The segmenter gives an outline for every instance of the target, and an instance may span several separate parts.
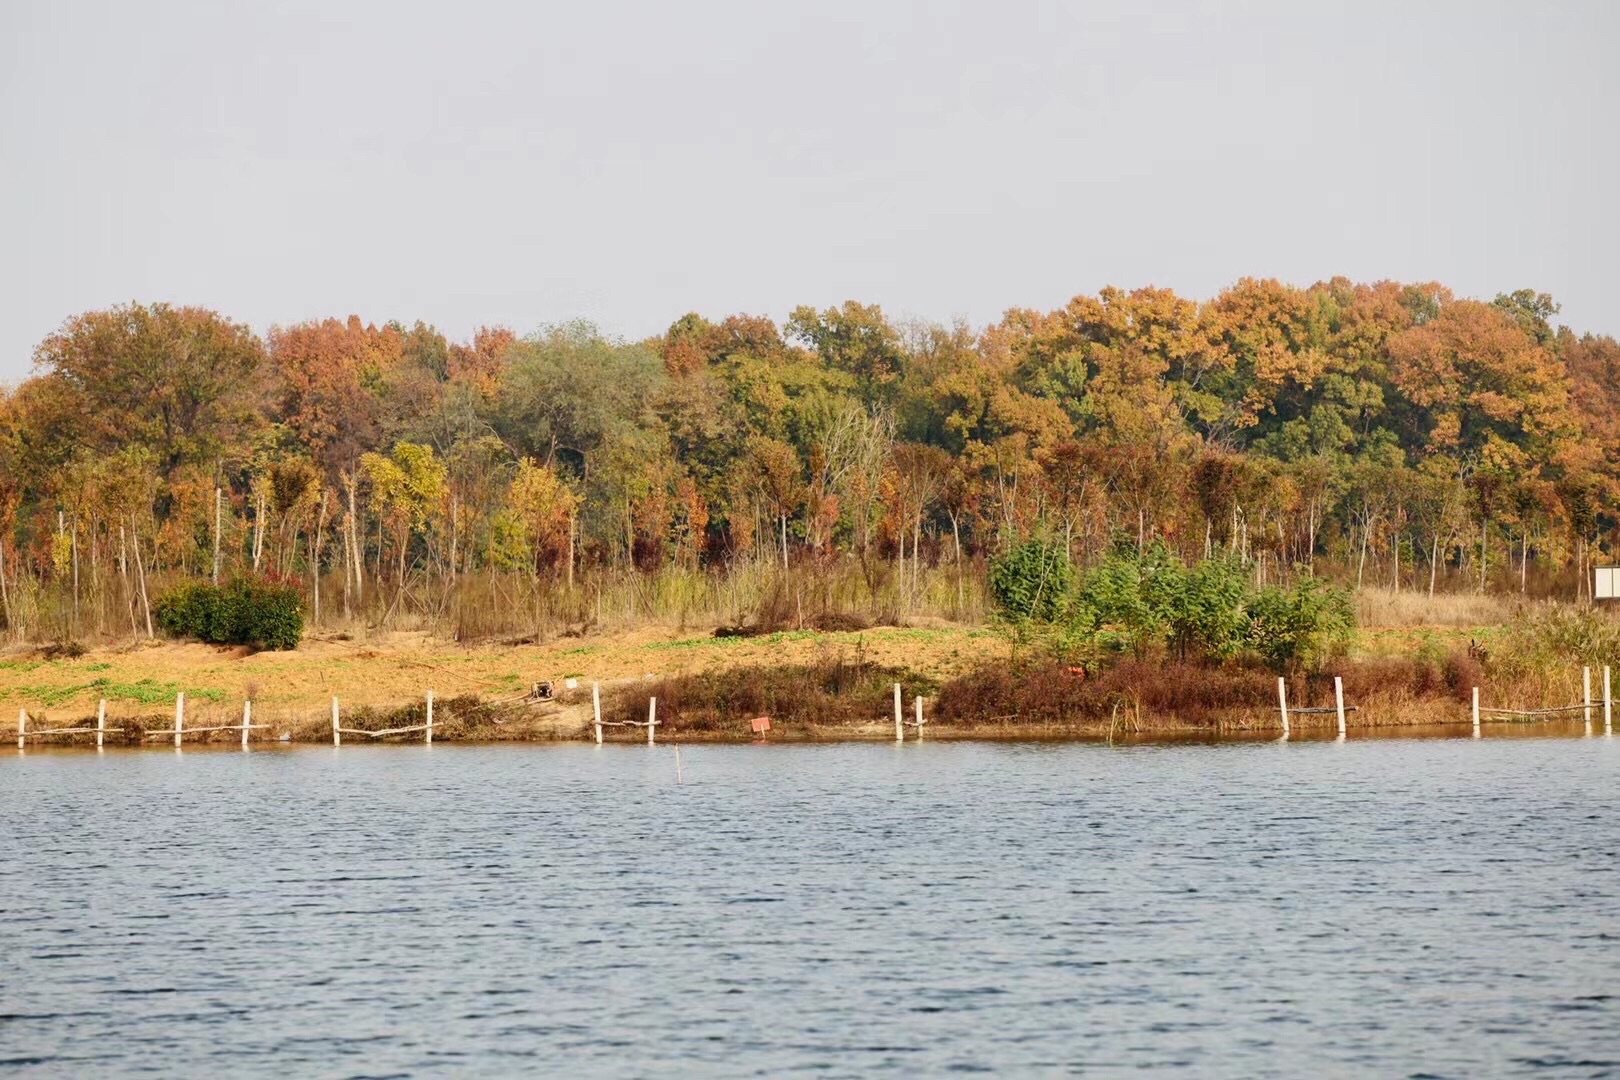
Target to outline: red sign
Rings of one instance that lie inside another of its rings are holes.
[[[771,727],[769,718],[764,716],[753,718],[751,722],[752,731],[757,734],[761,734],[769,731]]]

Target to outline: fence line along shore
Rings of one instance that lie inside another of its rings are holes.
[[[96,749],[103,749],[109,732],[143,744],[151,738],[169,736],[175,748],[180,748],[186,735],[203,735],[224,731],[239,732],[241,748],[248,749],[253,731],[267,730],[274,725],[253,722],[253,700],[244,700],[239,723],[186,725],[186,695],[180,691],[175,698],[172,728],[141,729],[135,734],[107,727],[107,700],[99,700],[94,726],[84,723],[63,727],[33,727],[26,706],[19,707],[14,733],[18,750],[26,750],[28,741],[93,736]],[[1594,734],[1595,714],[1600,709],[1604,736],[1613,736],[1613,702],[1610,666],[1601,668],[1601,698],[1594,698],[1591,666],[1582,667],[1582,700],[1571,705],[1529,709],[1482,706],[1479,686],[1471,687],[1472,736],[1480,738],[1485,721],[1522,723],[1540,721],[1582,714],[1586,736]],[[1316,715],[1334,715],[1337,741],[1346,740],[1350,715],[1360,713],[1360,706],[1346,704],[1342,676],[1333,677],[1334,703],[1329,706],[1289,706],[1287,677],[1277,678],[1277,713],[1281,741],[1287,741],[1293,734],[1293,718]],[[341,747],[345,734],[374,740],[421,733],[423,744],[433,744],[435,724],[435,692],[429,688],[424,695],[424,722],[377,729],[343,726],[339,696],[330,698],[330,726],[332,745]],[[597,745],[603,745],[605,728],[644,729],[647,746],[655,745],[659,726],[657,696],[649,696],[646,720],[604,720],[600,682],[591,683],[591,719],[587,729]],[[902,683],[893,683],[894,742],[905,743],[909,727],[920,742],[927,726],[922,695],[913,696],[913,717],[905,716]],[[754,741],[762,741],[771,728],[769,717],[742,718]],[[290,741],[285,733],[279,741]]]

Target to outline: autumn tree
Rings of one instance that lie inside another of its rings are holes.
[[[44,380],[60,390],[41,403],[51,415],[38,417],[49,436],[90,452],[109,453],[131,446],[148,448],[164,475],[185,463],[211,463],[239,445],[252,433],[260,421],[262,345],[247,327],[202,308],[131,304],[72,317],[35,350],[34,361]]]

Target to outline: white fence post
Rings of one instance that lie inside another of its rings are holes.
[[[595,742],[599,745],[603,743],[603,734],[601,716],[600,690],[599,683],[593,681],[592,692],[592,698]]]
[[[1334,679],[1335,691],[1335,702],[1337,721],[1337,734],[1340,739],[1344,738],[1346,734],[1346,720],[1343,691],[1342,677],[1336,675]]]
[[[433,740],[434,708],[434,692],[430,688],[426,693],[426,714],[425,743],[431,744]]]
[[[17,748],[22,750],[25,746],[27,715],[25,707],[19,707],[17,726]]]
[[[1603,696],[1604,718],[1604,732],[1606,736],[1612,735],[1612,703],[1610,673],[1610,667],[1605,665],[1603,671]]]
[[[656,710],[656,697],[649,697],[649,708],[647,726],[647,742],[649,746],[655,745]]]
[[[177,748],[181,748],[184,716],[184,692],[177,693],[173,739],[173,745]]]
[[[243,749],[247,749],[249,741],[249,733],[251,722],[251,698],[244,701],[242,717],[241,740],[241,745]]]
[[[1479,738],[1481,733],[1480,720],[1479,688],[1476,686],[1472,688],[1472,717],[1473,737]]]
[[[333,745],[337,746],[341,745],[341,736],[339,728],[339,717],[340,713],[338,696],[334,695],[331,699],[331,725]]]
[[[917,738],[921,740],[923,733],[924,718],[923,705],[923,699],[920,695],[914,698],[915,714],[915,718],[917,730]]]
[[[1583,666],[1583,712],[1585,731],[1585,735],[1590,736],[1592,732],[1592,709],[1591,670],[1590,666]]]
[[[902,693],[900,683],[893,683],[893,698],[895,741],[900,744],[904,740],[903,729]]]
[[[99,750],[103,748],[106,714],[106,702],[105,698],[100,698],[98,706],[97,726],[96,735],[96,745]]]
[[[1278,694],[1281,719],[1282,734],[1285,739],[1290,736],[1290,725],[1288,711],[1286,689],[1286,682],[1284,677],[1278,677]]]

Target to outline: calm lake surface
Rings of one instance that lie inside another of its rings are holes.
[[[252,751],[31,751],[0,763],[0,1073],[60,1076],[754,1075],[1119,1074],[1131,1069],[1205,1076],[1620,1075],[1620,738],[1483,738],[1114,747],[1068,743],[684,747],[680,785],[670,747],[409,745]]]

